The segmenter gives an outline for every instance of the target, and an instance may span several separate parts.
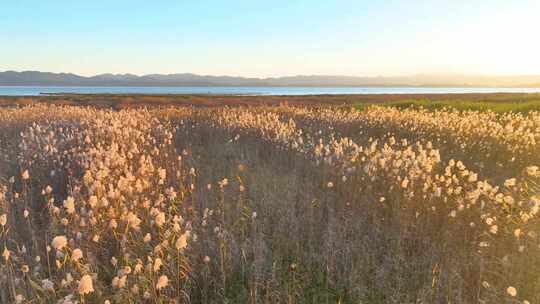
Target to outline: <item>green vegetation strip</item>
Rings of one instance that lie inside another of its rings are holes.
[[[384,103],[377,103],[376,105],[388,107],[395,107],[400,109],[413,108],[422,108],[433,111],[445,108],[454,108],[461,111],[471,110],[480,111],[492,111],[497,113],[510,112],[517,112],[526,113],[532,111],[540,111],[540,99],[536,100],[502,102],[492,101],[487,102],[481,101],[463,101],[459,100],[439,101],[434,101],[423,99],[421,100],[409,100]],[[362,111],[375,104],[373,103],[360,103],[355,105],[355,108]]]

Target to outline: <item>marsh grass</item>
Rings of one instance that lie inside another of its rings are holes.
[[[376,104],[379,106],[394,107],[400,109],[425,109],[430,111],[448,109],[455,109],[461,111],[491,111],[497,113],[513,112],[518,113],[527,113],[533,111],[540,111],[540,99],[534,100],[525,99],[522,101],[518,100],[512,101],[486,101],[448,100],[438,101],[440,100],[417,99],[412,100],[406,100],[394,102],[382,103]],[[355,104],[355,108],[361,111],[365,110],[373,104],[368,103]]]
[[[363,112],[345,109],[278,107],[198,109],[186,108],[147,109],[115,111],[87,108],[40,106],[1,110],[0,215],[2,253],[0,279],[0,303],[436,303],[535,303],[540,301],[539,214],[540,173],[537,154],[540,137],[539,113],[503,114],[441,110],[432,111],[375,107]],[[494,160],[502,165],[494,171],[483,165]]]

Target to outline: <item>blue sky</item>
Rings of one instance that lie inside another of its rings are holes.
[[[203,1],[126,1],[8,0],[0,2],[0,70],[37,70],[57,72],[70,72],[86,75],[105,73],[132,73],[137,74],[191,72],[200,74],[253,76],[260,77],[303,74],[366,75],[400,75],[421,73],[540,74],[540,40],[536,37],[540,28],[540,1],[460,1],[359,1],[302,1]]]

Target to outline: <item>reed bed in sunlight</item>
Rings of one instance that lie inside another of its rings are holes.
[[[524,114],[445,110],[434,111],[373,107],[361,112],[340,109],[289,107],[214,108],[210,109],[183,108],[114,110],[51,106],[0,109],[0,303],[19,303],[536,303],[540,302],[540,171],[539,166],[540,115],[537,111]]]

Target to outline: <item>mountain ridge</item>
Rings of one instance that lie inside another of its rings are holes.
[[[486,76],[443,74],[420,74],[409,76],[362,76],[314,75],[303,75],[276,77],[260,78],[253,77],[200,75],[191,73],[157,74],[136,75],[127,73],[123,74],[104,73],[92,76],[82,76],[72,73],[58,73],[35,71],[5,71],[0,73],[0,86],[103,86],[107,87],[124,86],[146,86],[150,87],[163,86],[179,87],[188,86],[269,86],[315,86],[342,87],[346,86],[357,87],[389,86],[420,87],[424,86],[441,87],[469,87],[474,86],[499,87],[503,86],[512,87],[540,87],[540,75],[520,76]]]

